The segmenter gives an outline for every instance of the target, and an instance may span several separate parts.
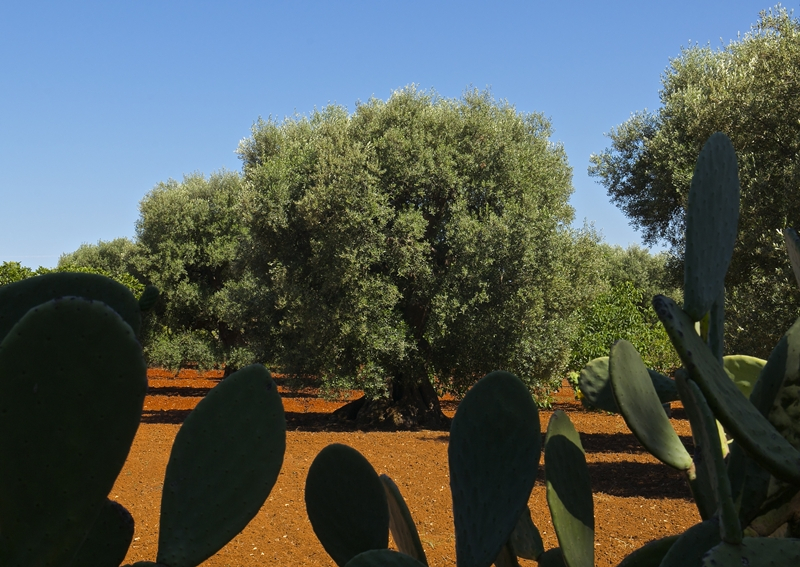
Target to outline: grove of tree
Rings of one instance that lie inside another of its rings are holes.
[[[369,425],[397,427],[447,426],[436,394],[465,392],[479,377],[494,369],[506,369],[522,377],[539,403],[546,403],[567,372],[606,352],[619,334],[639,329],[641,349],[653,353],[654,367],[663,362],[663,337],[659,335],[646,298],[672,285],[663,256],[635,247],[624,249],[603,244],[592,228],[572,229],[571,170],[562,146],[550,141],[552,129],[543,115],[522,113],[484,92],[470,91],[458,99],[447,99],[411,87],[396,92],[388,101],[371,99],[351,112],[333,105],[308,116],[258,122],[239,148],[243,172],[222,171],[206,177],[198,173],[160,183],[141,200],[135,238],[86,244],[60,258],[58,270],[95,271],[138,286],[154,284],[162,296],[144,321],[143,346],[150,365],[172,368],[224,366],[227,372],[260,361],[290,376],[314,379],[326,392],[362,388],[367,396],[345,407],[339,415]],[[16,263],[0,265],[0,284],[39,274]]]
[[[726,351],[764,357],[797,317],[800,297],[783,245],[782,228],[800,224],[800,22],[784,9],[779,7],[763,13],[750,32],[721,49],[695,45],[682,50],[663,74],[660,93],[661,107],[654,112],[640,111],[610,132],[611,146],[591,159],[590,175],[596,176],[634,225],[642,230],[646,244],[665,243],[672,248],[674,282],[683,279],[680,269],[683,246],[684,212],[694,166],[702,145],[713,132],[722,131],[730,137],[737,153],[741,191],[741,208],[738,239],[726,283]]]

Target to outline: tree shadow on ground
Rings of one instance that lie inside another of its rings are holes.
[[[205,397],[213,387],[184,387],[162,386],[150,386],[147,391],[147,396],[161,396],[196,397]]]
[[[619,497],[639,497],[655,499],[668,499],[691,500],[692,495],[685,478],[684,474],[660,463],[643,463],[626,461],[587,463],[593,494],[601,493]],[[545,482],[545,469],[540,465],[537,477],[537,484]]]
[[[623,432],[611,434],[601,433],[588,434],[584,433],[580,434],[581,443],[587,453],[617,453],[644,454],[649,453],[633,434],[629,432]],[[680,440],[690,453],[694,448],[692,436],[679,436]]]
[[[145,410],[142,412],[141,423],[150,424],[182,424],[183,422],[192,410],[184,409],[172,409],[170,410]]]

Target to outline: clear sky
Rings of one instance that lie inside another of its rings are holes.
[[[506,99],[522,112],[539,111],[551,119],[555,141],[563,143],[574,171],[576,226],[592,221],[608,242],[625,246],[641,239],[609,200],[603,187],[587,175],[590,154],[602,151],[609,144],[604,134],[638,110],[657,108],[661,74],[681,47],[696,43],[720,47],[748,31],[770,0],[571,1],[303,1],[96,1],[46,2],[0,2],[0,261],[19,261],[28,266],[55,266],[60,254],[74,250],[81,244],[134,235],[139,202],[156,183],[194,172],[241,169],[235,150],[259,116],[280,118],[338,102],[353,111],[356,101],[389,97],[392,91],[412,83],[446,97],[459,97],[467,87],[489,88],[496,99]]]

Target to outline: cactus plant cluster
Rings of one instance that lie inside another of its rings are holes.
[[[735,150],[726,136],[718,132],[709,138],[698,159],[690,190],[687,210],[683,308],[665,296],[656,296],[652,303],[684,366],[676,371],[674,380],[647,369],[635,349],[624,340],[613,344],[609,357],[592,361],[581,373],[579,381],[585,405],[621,413],[632,432],[656,458],[685,474],[703,521],[680,535],[648,544],[624,560],[621,566],[721,566],[800,565],[800,354],[800,319],[788,330],[766,361],[743,355],[723,356],[724,281],[737,235],[739,188]],[[661,403],[681,400],[693,432],[694,450],[691,456],[659,408]],[[792,228],[784,231],[791,266],[800,283],[800,241]]]
[[[0,287],[0,537],[0,565],[11,567],[76,566],[117,567],[123,561],[134,534],[134,520],[125,508],[107,497],[125,462],[140,421],[147,386],[146,369],[137,337],[141,322],[141,311],[153,306],[159,293],[148,287],[138,300],[122,285],[99,275],[76,273],[51,273]],[[279,474],[285,449],[285,419],[277,388],[263,365],[244,368],[217,384],[189,415],[176,436],[167,468],[162,497],[157,563],[137,562],[164,567],[193,567],[210,557],[244,528],[265,501]]]
[[[456,560],[458,567],[518,567],[518,557],[534,560],[545,566],[591,567],[594,562],[594,520],[592,495],[585,455],[577,433],[565,412],[555,411],[550,419],[543,449],[538,410],[526,386],[512,374],[498,371],[485,376],[472,387],[460,404],[452,423],[448,451],[456,546]],[[397,486],[387,475],[379,475],[361,454],[346,445],[334,444],[322,450],[310,467],[305,490],[306,508],[314,530],[323,546],[339,567],[376,567],[382,565],[417,567],[428,565],[413,519]],[[547,500],[560,547],[546,551],[527,505],[538,471],[542,448],[544,452]],[[399,551],[387,550],[390,531]]]

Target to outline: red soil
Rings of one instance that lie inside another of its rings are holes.
[[[330,413],[347,402],[320,400],[312,387],[291,392],[277,379],[287,417],[287,449],[280,476],[265,505],[243,532],[203,565],[211,566],[320,565],[335,566],[314,534],[305,512],[303,489],[308,468],[319,450],[331,443],[347,443],[366,456],[379,474],[388,474],[399,486],[415,519],[430,566],[455,565],[454,537],[447,460],[448,433],[440,431],[392,432],[364,432],[326,421]],[[620,416],[585,411],[567,386],[559,392],[554,409],[566,410],[582,438],[594,491],[596,566],[614,566],[627,554],[648,541],[683,531],[700,520],[682,475],[657,461],[639,445]],[[221,378],[221,372],[201,374],[183,370],[178,376],[164,371],[150,371],[150,392],[146,399],[143,418],[128,459],[110,496],[130,510],[136,522],[136,533],[125,562],[156,559],[160,497],[167,460],[176,433],[185,416]],[[550,523],[541,471],[529,502],[533,518],[542,533],[546,549],[559,545]],[[671,423],[687,445],[691,445],[691,432],[682,410],[678,409]],[[452,417],[458,405],[454,400],[443,400],[443,411]],[[552,412],[540,411],[543,432]],[[520,560],[522,565],[536,565],[533,561]]]

